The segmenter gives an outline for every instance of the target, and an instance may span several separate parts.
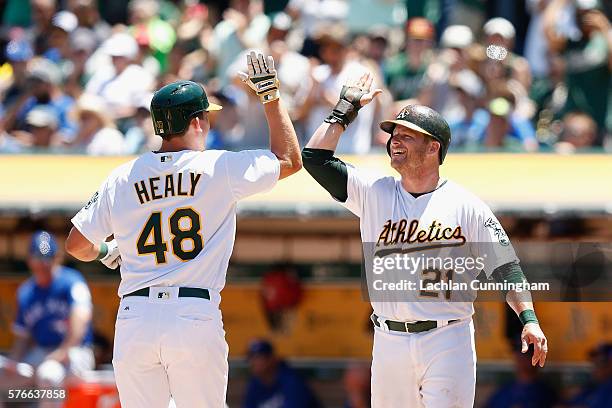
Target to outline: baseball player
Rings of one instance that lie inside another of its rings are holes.
[[[94,368],[94,355],[91,347],[92,339],[92,330],[91,326],[92,308],[90,292],[84,279],[78,271],[61,265],[55,238],[46,231],[37,231],[32,235],[27,263],[33,275],[21,285],[17,292],[17,312],[13,328],[15,339],[11,352],[7,358],[0,356],[0,390],[36,385],[40,387],[61,387],[69,374],[77,374]]]
[[[371,90],[372,77],[366,73],[358,80],[348,83],[343,87],[338,104],[313,135],[302,153],[304,167],[334,198],[360,218],[361,237],[366,249],[368,242],[378,252],[392,251],[398,243],[409,250],[416,247],[424,257],[440,248],[454,260],[461,256],[481,257],[483,273],[500,281],[520,283],[525,281],[519,262],[505,232],[487,205],[454,182],[439,178],[439,167],[444,161],[451,137],[448,125],[438,113],[428,107],[417,105],[406,106],[394,120],[382,121],[380,128],[391,135],[386,147],[393,167],[401,177],[377,177],[346,164],[334,156],[334,151],[343,132],[356,117],[360,108],[373,100],[382,90]],[[449,290],[437,290],[435,285],[447,280],[452,270],[420,268],[412,273],[403,273],[403,279],[417,283],[416,290],[404,290],[405,298],[393,300],[372,296],[375,288],[368,286],[374,312],[372,318],[375,330],[372,369],[372,406],[376,408],[409,407],[445,408],[453,407],[464,408],[473,407],[475,384],[475,357],[472,301],[453,301],[459,294]],[[505,297],[524,325],[522,336],[522,352],[527,352],[529,343],[534,345],[532,364],[543,366],[547,352],[546,339],[538,323],[530,297],[510,289]]]
[[[278,180],[290,176],[302,167],[296,135],[288,114],[279,98],[279,86],[273,59],[251,53],[248,57],[248,74],[242,73],[243,81],[258,95],[263,103],[270,134],[270,150],[222,151],[203,151],[209,127],[208,112],[222,108],[209,102],[203,86],[189,81],[178,81],[165,86],[154,94],[151,104],[151,113],[155,132],[164,139],[159,151],[146,153],[112,171],[92,198],[72,219],[73,227],[66,243],[68,253],[83,261],[99,260],[111,269],[121,265],[121,281],[117,292],[121,299],[116,322],[113,365],[122,407],[167,408],[171,396],[178,407],[221,407],[225,404],[228,370],[228,349],[219,308],[220,296],[235,238],[237,201],[259,192],[270,190]]]

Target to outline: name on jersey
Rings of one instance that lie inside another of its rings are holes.
[[[427,228],[420,228],[419,220],[415,220],[410,221],[403,219],[397,222],[393,222],[389,220],[385,223],[378,239],[377,246],[384,245],[392,245],[400,243],[406,244],[421,243],[450,240],[456,240],[458,244],[466,243],[466,239],[460,226],[453,227],[445,227],[439,222],[434,220]]]
[[[141,204],[170,197],[183,196],[194,196],[198,184],[202,175],[201,173],[190,172],[186,173],[168,174],[164,176],[158,176],[144,179],[134,183],[136,194]]]

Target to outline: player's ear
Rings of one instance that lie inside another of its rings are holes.
[[[431,139],[429,143],[427,148],[427,152],[430,154],[435,154],[437,155],[441,147],[441,143],[434,139]]]
[[[198,116],[196,115],[190,120],[189,127],[192,127],[197,130],[198,128],[199,130],[199,120],[200,120]]]

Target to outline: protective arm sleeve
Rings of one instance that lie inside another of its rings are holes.
[[[312,177],[336,199],[341,202],[346,202],[348,195],[347,189],[348,177],[348,172],[346,164],[341,160],[334,156],[334,152],[330,150],[309,148],[302,149],[302,158],[304,167]]]
[[[518,262],[510,262],[500,266],[493,271],[492,276],[496,282],[503,283],[504,281],[512,283],[522,283],[527,281],[525,276]]]

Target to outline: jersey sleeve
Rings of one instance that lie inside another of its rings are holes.
[[[89,201],[71,220],[73,225],[91,242],[95,244],[103,241],[113,233],[111,222],[110,203],[108,187],[109,183],[107,179]]]
[[[238,152],[225,152],[224,156],[227,178],[230,190],[235,200],[239,200],[255,194],[268,191],[274,187],[279,178],[280,172],[280,163],[277,157],[269,150],[246,150]]]
[[[487,277],[490,277],[495,269],[505,264],[513,262],[519,262],[518,258],[508,236],[498,220],[488,206],[482,202],[477,202],[472,209],[472,213],[468,220],[470,224],[467,230],[471,233],[468,237],[471,247],[471,251],[474,257],[481,259],[484,265],[484,271]]]
[[[92,308],[92,304],[91,295],[88,287],[85,281],[80,276],[71,279],[68,283],[68,294],[67,299],[69,304],[71,308],[76,307],[88,308]]]
[[[27,335],[28,331],[26,326],[24,314],[25,312],[24,302],[22,298],[21,288],[17,295],[17,309],[15,319],[12,326],[12,330],[14,334],[23,336]]]
[[[373,175],[367,173],[347,163],[348,180],[347,178],[347,200],[341,204],[357,216],[361,217],[364,212],[363,211],[368,190],[369,190],[377,178]]]

